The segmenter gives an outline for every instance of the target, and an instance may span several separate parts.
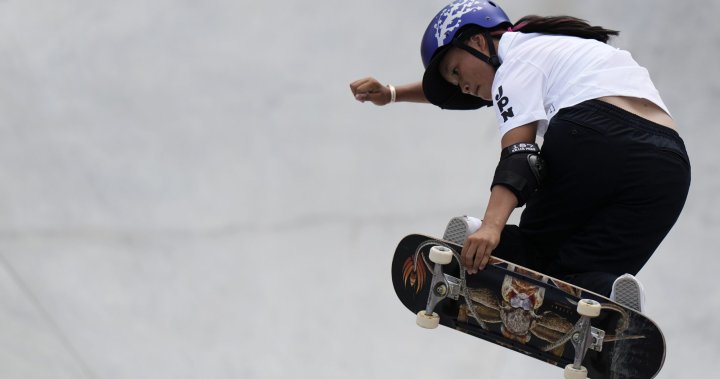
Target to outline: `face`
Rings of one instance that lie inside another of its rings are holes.
[[[491,66],[466,51],[456,47],[451,47],[445,55],[439,66],[439,70],[443,78],[453,85],[459,86],[463,93],[478,97],[490,101],[492,100],[491,89],[495,72]],[[484,38],[480,35],[475,35],[466,44],[488,56],[488,50]]]

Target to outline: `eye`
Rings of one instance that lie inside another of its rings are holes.
[[[459,73],[457,68],[453,68],[451,72],[452,82],[455,85],[459,85]]]

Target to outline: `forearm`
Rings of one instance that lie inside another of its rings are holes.
[[[497,185],[492,188],[490,197],[483,220],[483,225],[498,230],[502,230],[506,224],[513,210],[517,207],[518,201],[515,195],[507,188],[502,185]]]
[[[422,82],[418,82],[412,83],[406,85],[396,86],[396,101],[401,102],[429,103],[424,94],[422,87]]]
[[[461,261],[469,274],[475,274],[479,270],[483,269],[489,261],[491,254],[500,242],[500,237],[510,215],[518,203],[517,199],[513,193],[508,189],[501,185],[497,185],[492,188],[490,199],[480,229],[468,237],[461,252]]]

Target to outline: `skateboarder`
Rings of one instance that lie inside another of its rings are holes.
[[[421,54],[425,70],[422,81],[401,86],[383,85],[373,77],[358,80],[349,85],[357,101],[383,105],[402,101],[431,103],[444,109],[472,109],[492,107],[497,117],[501,139],[500,158],[492,181],[490,198],[480,228],[466,238],[462,253],[465,268],[471,275],[484,268],[491,254],[531,268],[606,296],[620,285],[638,299],[642,294],[641,286],[633,276],[641,269],[677,220],[686,200],[690,182],[690,165],[687,153],[674,121],[645,69],[634,60],[628,52],[609,46],[606,41],[619,33],[569,16],[553,17],[525,16],[513,24],[501,8],[489,1],[456,0],[442,9],[433,19],[422,37]],[[505,225],[513,209],[526,205],[518,226]],[[542,149],[537,145],[536,136],[543,137]]]

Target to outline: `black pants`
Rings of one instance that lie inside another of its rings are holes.
[[[684,205],[690,185],[690,163],[682,140],[674,130],[653,123],[602,101],[592,100],[560,111],[551,121],[545,136],[541,154],[547,163],[548,178],[543,188],[527,202],[519,226],[506,226],[500,244],[493,254],[607,296],[615,279],[625,273],[636,274],[648,260],[677,220]]]

